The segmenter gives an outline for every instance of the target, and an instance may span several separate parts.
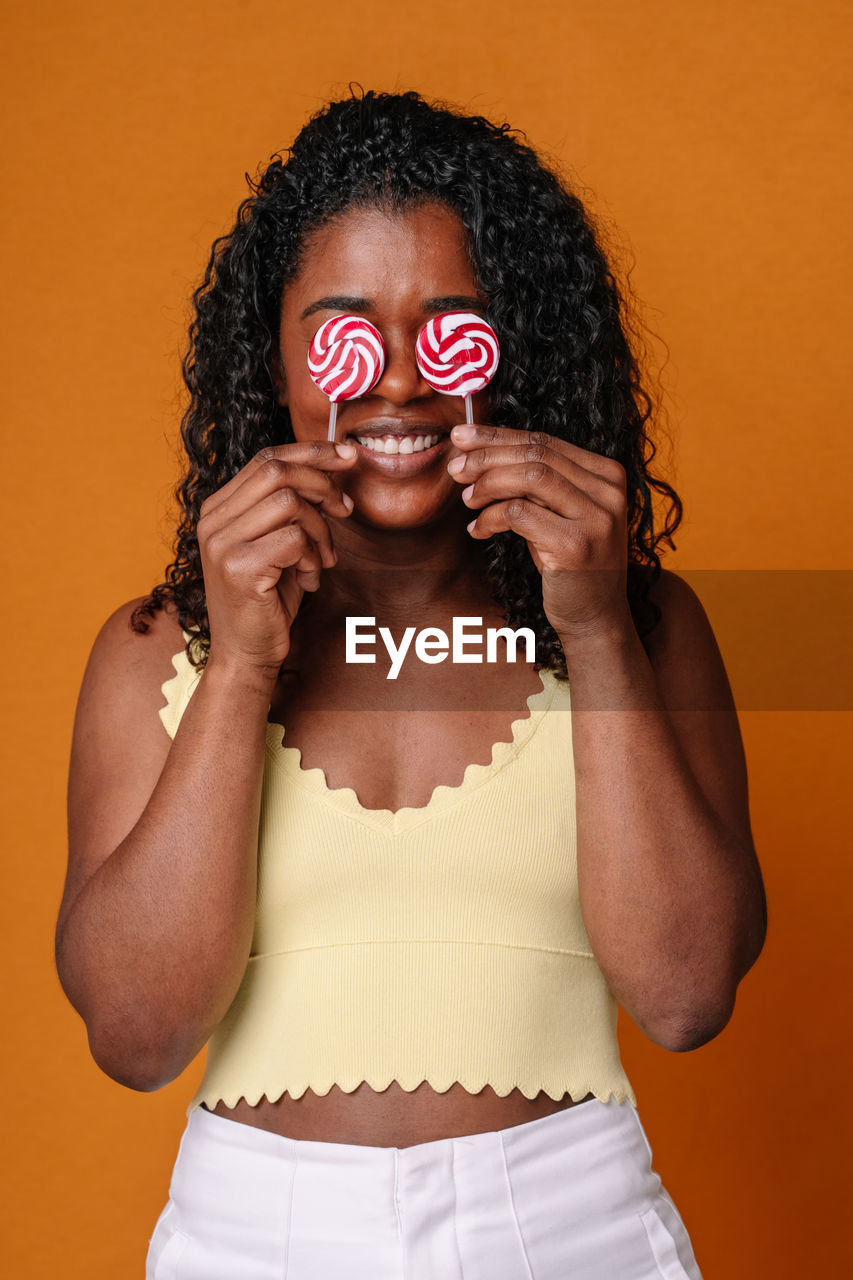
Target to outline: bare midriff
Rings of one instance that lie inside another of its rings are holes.
[[[233,1108],[222,1102],[209,1109],[219,1116],[295,1139],[369,1146],[402,1148],[436,1140],[509,1128],[550,1115],[592,1098],[592,1094],[576,1100],[567,1095],[556,1101],[543,1091],[530,1100],[517,1088],[501,1098],[488,1084],[477,1094],[468,1093],[458,1082],[441,1094],[424,1082],[412,1091],[405,1091],[394,1081],[382,1092],[373,1091],[365,1082],[348,1094],[334,1084],[326,1095],[317,1095],[309,1089],[297,1100],[285,1093],[273,1104],[263,1099],[256,1107],[241,1099]]]

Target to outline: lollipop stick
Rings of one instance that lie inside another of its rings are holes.
[[[337,415],[337,401],[330,401],[330,410],[328,432],[328,441],[330,442],[334,441]]]
[[[466,419],[466,424],[473,424],[473,417],[472,398],[470,394],[469,394],[464,397],[465,401]]]

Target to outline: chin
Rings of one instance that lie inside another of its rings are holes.
[[[393,530],[404,532],[426,527],[441,519],[441,515],[433,512],[421,514],[408,511],[390,511],[386,509],[376,510],[357,505],[350,519],[372,529],[388,531]]]
[[[408,501],[400,492],[395,493],[392,499],[384,501],[378,499],[376,495],[361,495],[354,486],[350,493],[356,505],[349,519],[374,529],[407,531],[447,522],[459,505],[458,493],[452,493],[443,497],[435,496],[431,500],[425,495],[420,496],[412,495]]]

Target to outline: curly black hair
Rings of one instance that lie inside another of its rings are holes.
[[[276,154],[257,181],[246,175],[252,193],[240,204],[233,229],[214,242],[202,282],[193,295],[195,313],[181,370],[191,398],[180,427],[188,464],[176,491],[181,511],[174,557],[163,582],[133,611],[131,626],[144,633],[153,614],[171,600],[184,629],[194,634],[186,653],[197,668],[207,661],[210,635],[197,533],[200,505],[266,446],[294,441],[289,412],[277,402],[269,361],[277,349],[282,290],[298,271],[307,236],[347,208],[371,203],[401,207],[426,200],[442,202],[457,213],[468,233],[470,254],[503,355],[490,391],[491,421],[502,426],[547,433],[619,461],[626,470],[628,507],[628,601],[638,635],[647,636],[660,621],[660,609],[648,596],[661,571],[657,547],[663,538],[670,544],[682,516],[682,503],[671,485],[649,473],[655,449],[645,430],[656,404],[641,383],[638,360],[629,340],[640,339],[600,243],[601,237],[584,205],[509,127],[428,102],[415,92],[395,94],[352,91],[350,97],[330,103],[307,123],[286,155]],[[524,539],[512,532],[494,534],[487,547],[488,581],[495,600],[511,627],[530,626],[537,636],[536,665],[566,676],[561,645],[543,610],[541,580]],[[652,489],[667,498],[665,527],[655,532]]]

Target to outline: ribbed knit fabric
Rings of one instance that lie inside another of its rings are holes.
[[[322,769],[302,769],[299,749],[284,747],[282,726],[268,725],[259,842],[257,914],[250,959],[240,990],[208,1045],[205,1074],[187,1114],[200,1105],[299,1096],[308,1088],[324,1096],[334,1083],[348,1093],[364,1082],[379,1092],[395,1080],[407,1091],[425,1081],[441,1093],[457,1082],[474,1094],[488,1084],[502,1097],[516,1087],[530,1099],[543,1089],[554,1100],[568,1094],[636,1102],[620,1060],[616,1032],[617,1007],[591,951],[580,910],[577,879],[575,795],[569,685],[542,671],[542,689],[528,699],[529,716],[514,721],[511,742],[495,743],[490,765],[469,764],[459,787],[437,786],[426,806],[393,811],[364,809],[351,788],[328,788]],[[172,659],[177,674],[162,686],[167,705],[158,713],[172,738],[200,677],[182,651]]]

